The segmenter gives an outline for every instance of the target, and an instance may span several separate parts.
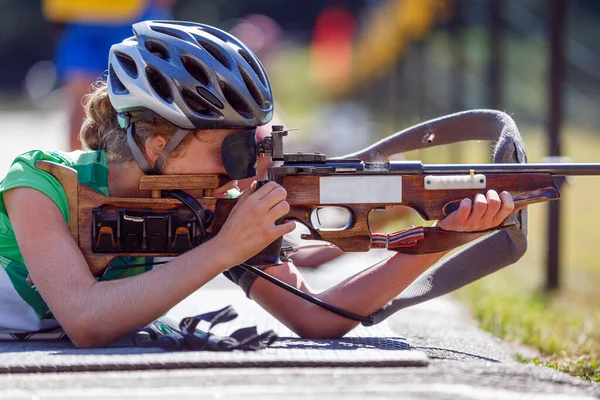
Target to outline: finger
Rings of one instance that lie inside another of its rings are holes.
[[[486,194],[487,208],[485,212],[482,217],[482,223],[488,226],[495,221],[497,215],[502,206],[502,202],[498,194],[495,190],[489,190]]]
[[[275,225],[274,229],[274,233],[279,237],[289,233],[293,231],[296,227],[296,225],[294,221],[290,220],[284,223],[279,225]]]
[[[445,229],[450,226],[460,226],[464,225],[470,214],[472,209],[472,201],[468,198],[464,198],[460,203],[458,209],[451,213],[446,217],[438,221],[437,226],[443,229]]]
[[[514,201],[511,194],[507,191],[503,191],[499,196],[502,203],[500,209],[496,215],[493,222],[496,225],[498,225],[504,221],[515,209]]]
[[[279,187],[281,187],[280,185],[273,181],[268,181],[268,182],[258,189],[256,191],[258,197],[258,201],[263,199],[267,196],[274,190],[275,190]]]
[[[232,180],[226,184],[214,190],[215,196],[215,197],[220,198],[226,198],[227,196],[227,192],[232,189],[234,188],[238,188],[237,183],[239,181]]]
[[[474,197],[473,206],[470,214],[466,222],[468,226],[475,229],[481,225],[481,218],[485,213],[487,209],[487,198],[483,194],[479,193]]]
[[[470,216],[472,211],[473,203],[470,198],[466,198],[461,201],[461,202],[458,209],[452,214],[454,214],[457,221],[466,221],[469,217]]]
[[[266,196],[259,200],[260,201],[258,207],[266,213],[268,211],[279,203],[286,200],[287,196],[287,192],[282,186],[278,185],[266,195]]]
[[[244,200],[247,198],[257,190],[257,181],[253,181],[249,187],[240,195],[239,200]]]
[[[284,200],[280,202],[274,206],[268,211],[268,215],[269,221],[274,222],[288,214],[290,210],[290,206],[288,202]]]
[[[234,214],[240,209],[244,207],[247,202],[247,199],[255,192],[256,188],[256,181],[254,181],[245,191],[241,193],[241,194],[237,199],[237,201],[230,214],[230,216]]]

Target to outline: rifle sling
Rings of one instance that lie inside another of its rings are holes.
[[[401,309],[447,294],[515,262],[524,254],[527,248],[527,212],[526,208],[515,213],[518,223],[493,232],[461,249],[449,257],[437,263],[422,274],[394,299],[370,316],[374,323],[379,323]],[[427,121],[398,133],[360,152],[360,158],[372,160],[393,154],[421,148],[470,140],[489,140],[496,141],[493,157],[494,163],[525,163],[527,159],[524,145],[516,124],[508,114],[494,110],[472,110]]]
[[[407,254],[429,254],[447,251],[455,249],[494,231],[506,228],[506,226],[502,226],[488,230],[472,232],[465,232],[447,231],[437,227],[418,227],[410,228],[391,234],[373,234],[373,241],[372,248],[386,248],[389,250]],[[403,240],[398,244],[392,244],[389,238],[398,235],[405,235],[405,231],[412,235],[408,239]],[[386,238],[382,241],[380,238]]]

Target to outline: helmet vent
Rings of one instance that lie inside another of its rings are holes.
[[[250,66],[256,74],[260,80],[262,84],[266,87],[267,85],[266,81],[263,75],[262,69],[252,57],[245,50],[240,49],[238,52]]]
[[[217,47],[209,42],[198,36],[194,35],[195,38],[201,47],[202,47],[214,58],[222,64],[225,68],[230,69],[231,65],[226,55]]]
[[[224,109],[224,106],[220,100],[214,96],[211,92],[204,88],[200,87],[196,87],[197,93],[205,100],[209,102],[216,107],[221,108],[219,109]]]
[[[207,102],[200,96],[189,89],[183,88],[181,92],[183,99],[190,109],[202,116],[214,117],[218,116],[211,108],[207,107]]]
[[[173,96],[169,85],[165,77],[155,68],[150,66],[146,66],[145,70],[147,78],[152,88],[160,98],[166,102],[171,103],[173,102]]]
[[[146,40],[145,45],[146,49],[154,55],[164,60],[168,60],[170,58],[168,50],[166,46],[158,41],[154,40]]]
[[[181,61],[184,67],[189,74],[195,79],[201,83],[206,86],[210,83],[210,79],[208,74],[204,66],[193,57],[189,55],[181,55]]]
[[[119,95],[124,95],[129,94],[129,92],[117,76],[114,70],[112,65],[109,66],[109,71],[108,78],[111,85],[111,89],[114,94]]]
[[[137,79],[138,75],[138,72],[136,64],[132,57],[121,52],[114,52],[115,55],[119,64],[128,75],[133,79]]]
[[[260,108],[265,108],[264,99],[261,94],[259,90],[247,72],[239,65],[238,66],[239,71],[241,74],[244,82],[246,86],[253,98]]]
[[[230,39],[222,32],[216,29],[209,29],[209,27],[198,27],[198,29],[205,33],[209,34],[223,41],[224,42],[228,42]]]
[[[252,119],[253,115],[252,111],[248,104],[238,92],[234,89],[226,82],[220,81],[220,87],[226,100],[238,114],[242,115],[245,119]]]
[[[156,32],[164,34],[175,38],[182,39],[183,39],[180,33],[173,29],[162,26],[160,26],[150,25],[150,29],[151,29]]]

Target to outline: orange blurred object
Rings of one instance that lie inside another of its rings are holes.
[[[130,20],[139,14],[146,5],[148,0],[106,0],[100,1],[78,0],[43,0],[42,5],[42,9],[45,17],[52,22],[69,22],[76,21],[112,23],[121,23]]]
[[[311,49],[311,74],[317,85],[321,86],[324,91],[335,90],[338,86],[343,85],[350,76],[353,56],[352,45],[356,22],[352,14],[343,7],[332,7],[324,10],[317,18],[314,30]]]

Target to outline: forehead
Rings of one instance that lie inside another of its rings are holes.
[[[239,130],[233,130],[229,129],[227,130],[208,130],[196,131],[195,135],[198,141],[209,144],[218,144],[222,143],[225,138],[226,137],[238,131]]]

